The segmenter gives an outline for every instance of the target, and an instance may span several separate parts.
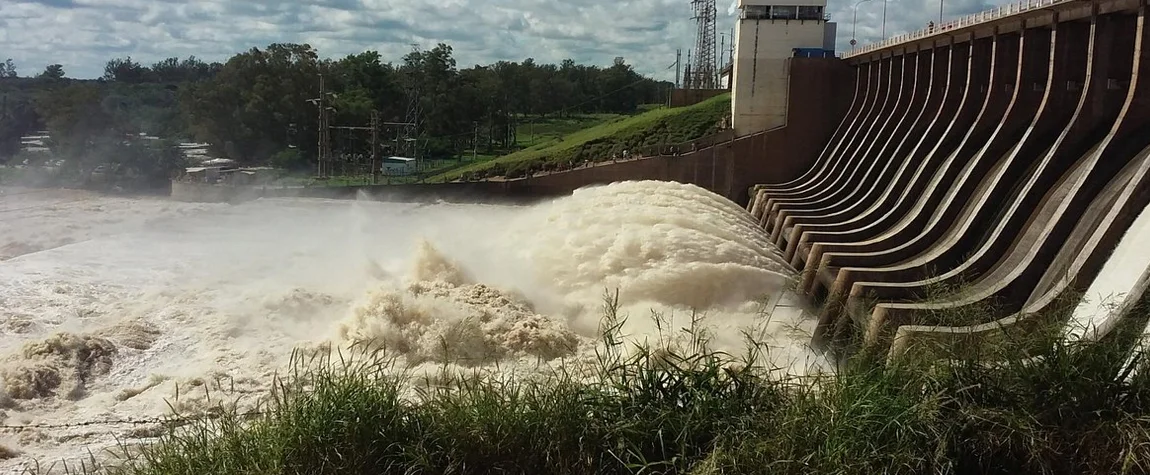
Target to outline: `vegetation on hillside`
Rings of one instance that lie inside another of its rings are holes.
[[[223,63],[206,63],[195,58],[170,58],[147,66],[125,57],[109,61],[100,80],[68,80],[61,65],[53,65],[36,77],[18,77],[11,61],[0,64],[0,164],[14,161],[21,136],[45,127],[56,140],[50,145],[54,158],[88,160],[77,169],[91,168],[92,162],[79,153],[97,137],[116,144],[126,135],[146,134],[172,140],[192,140],[209,143],[215,156],[234,159],[242,164],[277,164],[310,171],[317,155],[318,112],[314,99],[319,98],[321,75],[331,108],[331,125],[367,127],[375,110],[383,122],[407,122],[415,112],[419,130],[415,140],[396,142],[397,128],[383,128],[380,144],[384,155],[418,156],[427,160],[458,159],[470,154],[498,155],[517,150],[525,132],[523,125],[582,117],[601,118],[635,113],[641,104],[662,103],[671,85],[641,76],[621,60],[607,67],[575,64],[571,59],[558,64],[538,64],[532,59],[459,69],[450,46],[442,43],[429,50],[410,52],[397,63],[390,63],[374,50],[337,59],[322,58],[310,45],[274,44],[240,53]],[[370,155],[370,133],[362,131],[333,131],[331,138],[335,156]]]
[[[412,395],[406,388],[413,383],[378,353],[301,363],[291,375],[278,382],[265,412],[248,418],[225,409],[222,417],[179,428],[144,449],[124,447],[122,459],[106,466],[110,473],[141,475],[194,474],[498,473],[599,474],[885,473],[1094,474],[1145,473],[1150,470],[1150,375],[1147,354],[1115,340],[1070,341],[1061,327],[1023,336],[1035,342],[1025,354],[1013,346],[997,348],[993,363],[963,358],[885,360],[864,350],[847,361],[836,374],[785,378],[765,363],[767,349],[750,330],[746,354],[735,356],[711,350],[704,332],[693,325],[686,338],[658,335],[656,347],[625,348],[618,333],[621,318],[612,299],[607,299],[599,363],[586,373],[562,369],[536,379],[444,373]]]
[[[528,174],[569,168],[588,162],[608,161],[626,151],[633,152],[653,145],[680,144],[715,133],[719,130],[720,123],[730,112],[730,95],[721,95],[695,105],[681,108],[652,110],[635,116],[619,118],[547,141],[487,162],[474,164],[451,171],[439,177],[446,180],[461,179],[467,181],[493,177],[517,178]]]

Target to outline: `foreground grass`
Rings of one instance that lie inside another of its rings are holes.
[[[1014,474],[1147,473],[1150,469],[1150,386],[1144,353],[1127,351],[1112,342],[1069,342],[1054,331],[1036,337],[1044,340],[1039,353],[1003,354],[995,365],[960,359],[887,363],[863,352],[847,362],[836,375],[778,378],[764,363],[765,348],[751,340],[746,355],[734,356],[708,350],[705,337],[694,338],[686,345],[666,344],[627,352],[617,335],[618,319],[609,304],[604,324],[604,345],[596,367],[587,374],[554,373],[530,379],[441,374],[437,382],[409,395],[410,380],[377,355],[301,363],[291,376],[278,381],[266,413],[251,421],[234,414],[174,431],[154,445],[132,452],[110,473],[135,474],[223,474],[472,473],[563,474],[666,473],[701,474],[778,473],[991,473]]]
[[[716,132],[719,121],[730,112],[730,96],[725,94],[688,107],[655,109],[633,116],[610,119],[593,126],[576,130],[567,130],[548,141],[539,142],[528,148],[485,162],[462,167],[432,178],[432,181],[463,179],[470,180],[502,176],[513,178],[563,165],[569,166],[587,161],[604,161],[625,150],[635,150],[641,147],[662,144],[678,144],[702,137]],[[525,129],[521,126],[518,130],[521,140]]]

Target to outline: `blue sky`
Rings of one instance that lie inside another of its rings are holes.
[[[689,0],[361,0],[305,0],[294,2],[259,0],[0,0],[0,59],[13,58],[21,75],[33,75],[49,64],[62,63],[70,77],[99,77],[108,58],[129,56],[145,65],[170,56],[195,56],[208,61],[222,61],[239,51],[276,42],[310,43],[324,56],[333,57],[374,49],[396,63],[416,43],[428,48],[439,42],[451,43],[460,66],[534,57],[537,62],[557,62],[568,57],[579,62],[609,65],[615,56],[622,56],[640,72],[671,80],[676,48],[693,48],[694,33]],[[938,0],[889,0],[887,7],[887,34],[894,34],[919,28],[938,16]],[[880,38],[883,0],[870,0],[858,6],[858,37],[861,44]],[[827,10],[838,24],[838,49],[844,50],[850,40],[853,1],[830,0]],[[987,9],[1000,4],[983,0],[945,0],[947,19]],[[733,6],[726,0],[719,0],[719,32],[729,31],[734,25]]]

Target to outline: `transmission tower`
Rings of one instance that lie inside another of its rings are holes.
[[[408,102],[404,122],[410,125],[405,125],[400,128],[396,140],[396,151],[402,156],[416,159],[417,169],[420,165],[418,154],[418,145],[420,126],[420,122],[422,118],[421,89],[420,79],[416,79],[408,84],[407,94]],[[412,53],[417,54],[421,53],[419,43],[412,43]]]
[[[328,103],[328,93],[325,86],[325,79],[323,75],[319,75],[319,79],[320,97],[307,101],[317,105],[318,111],[318,134],[317,159],[317,178],[327,178],[332,176],[333,167],[331,145],[329,112],[334,109]]]
[[[697,34],[694,59],[686,86],[689,89],[717,89],[717,70],[715,53],[716,49],[716,23],[717,13],[715,0],[692,0],[692,5],[694,12],[693,18],[697,25]]]

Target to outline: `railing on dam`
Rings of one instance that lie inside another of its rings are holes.
[[[930,36],[1007,17],[1064,3],[1069,3],[1076,0],[1027,0],[1027,1],[1011,4],[969,15],[931,27],[924,28],[916,31],[891,37],[881,41],[863,46],[844,55],[844,57],[849,58],[882,49],[891,46],[916,40]]]

